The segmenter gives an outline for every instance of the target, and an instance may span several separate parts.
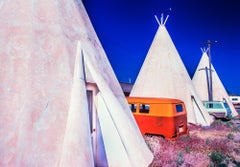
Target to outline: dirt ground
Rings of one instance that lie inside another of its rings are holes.
[[[156,136],[144,136],[146,142],[154,155],[154,159],[150,166],[151,167],[156,167],[160,166],[169,167],[196,167],[210,167],[221,166],[240,167],[240,117],[237,117],[230,120],[216,120],[212,123],[210,127],[203,127],[192,125],[188,125],[189,131],[189,135],[182,136],[174,141],[168,141],[160,137]]]

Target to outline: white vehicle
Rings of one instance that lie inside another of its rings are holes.
[[[226,102],[222,101],[203,101],[203,103],[205,107],[209,114],[214,116],[216,118],[223,118],[230,119],[231,117],[231,110]]]
[[[231,101],[233,104],[234,105],[235,109],[240,110],[240,96],[229,96]]]

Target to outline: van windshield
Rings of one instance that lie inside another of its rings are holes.
[[[232,113],[230,108],[229,105],[225,102],[223,103],[225,108],[226,108],[227,112],[227,116],[230,117],[232,116],[231,112]]]
[[[229,105],[225,102],[223,103],[225,108],[229,108]]]
[[[182,112],[183,111],[183,107],[182,104],[177,104],[176,107],[176,111],[178,112]]]

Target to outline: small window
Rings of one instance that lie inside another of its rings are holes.
[[[129,106],[132,112],[136,112],[136,106],[138,105],[134,104],[129,104]]]
[[[149,113],[150,107],[150,105],[148,104],[140,104],[140,111],[138,112],[143,113]]]
[[[238,101],[238,98],[232,98],[232,101]]]
[[[176,107],[176,111],[179,112],[183,112],[183,108],[182,104],[177,104]]]

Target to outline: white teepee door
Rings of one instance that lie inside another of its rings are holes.
[[[94,98],[96,91],[95,89],[91,90],[87,90],[88,105],[89,111],[90,128],[92,141],[94,161],[96,167],[100,166],[101,167],[107,167],[108,165],[106,156],[105,149],[103,141],[102,133],[99,122],[98,117],[98,116],[95,104],[96,102]]]
[[[93,91],[91,90],[87,90],[87,95],[88,103],[89,115],[90,129],[91,135],[93,132],[93,121],[92,117],[93,113],[92,115],[93,105]]]

